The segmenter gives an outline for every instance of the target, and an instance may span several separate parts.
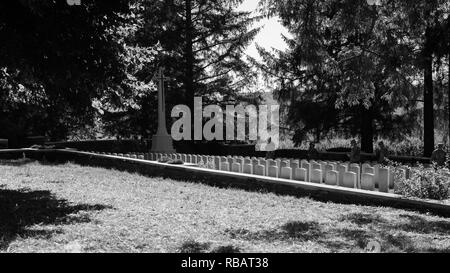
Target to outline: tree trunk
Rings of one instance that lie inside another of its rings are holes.
[[[449,149],[450,141],[450,46],[449,44],[448,51],[449,49],[448,60],[449,63],[448,68],[448,112],[449,110],[448,115],[448,144],[447,149]]]
[[[321,137],[321,131],[319,127],[316,127],[315,141],[316,143],[320,143]]]
[[[185,38],[185,46],[186,46],[184,54],[185,54],[185,69],[184,86],[185,90],[184,99],[184,103],[190,108],[192,116],[194,113],[194,98],[195,94],[194,85],[194,75],[193,68],[194,64],[193,45],[193,33],[192,10],[192,0],[185,0],[186,29]],[[194,126],[191,126],[191,141],[189,141],[189,148],[191,152],[195,152],[194,149]]]
[[[364,108],[361,112],[362,115],[361,120],[361,128],[360,126],[361,134],[361,150],[364,152],[369,153],[373,153],[373,141],[374,137],[373,122],[373,115],[372,106],[368,109]]]
[[[433,53],[426,44],[424,57],[424,107],[423,111],[424,119],[424,157],[430,157],[434,149],[435,144],[434,141],[434,112],[433,89],[433,63]],[[430,38],[425,38],[428,40]],[[427,45],[428,43],[426,40]]]
[[[185,54],[185,77],[184,81],[185,93],[185,102],[190,108],[192,113],[194,113],[194,98],[195,94],[194,89],[194,77],[193,68],[194,64],[193,47],[193,41],[192,8],[192,4],[191,0],[185,0],[186,25],[185,41],[186,45]]]

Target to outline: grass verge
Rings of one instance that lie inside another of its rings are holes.
[[[2,161],[0,165],[0,252],[222,252],[364,252],[370,242],[379,242],[382,252],[450,252],[450,219],[414,212],[390,208],[323,203],[306,198],[298,198],[267,193],[248,192],[234,189],[221,189],[199,184],[178,182],[168,179],[146,177],[136,174],[98,168],[84,167],[73,164],[54,165],[29,162],[19,164]]]

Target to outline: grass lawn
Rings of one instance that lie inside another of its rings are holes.
[[[362,252],[370,241],[374,240],[380,243],[383,252],[450,252],[450,219],[408,211],[381,207],[360,206],[318,202],[311,199],[219,188],[158,178],[150,178],[135,174],[98,168],[82,167],[74,164],[56,165],[3,161],[0,165],[0,252],[239,252]]]

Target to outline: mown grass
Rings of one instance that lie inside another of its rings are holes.
[[[4,161],[0,163],[0,252],[233,252],[363,252],[370,241],[380,242],[382,252],[450,252],[450,219],[409,211],[380,207],[361,206],[319,202],[306,198],[298,198],[267,193],[248,192],[234,189],[221,189],[199,184],[185,183],[159,178],[150,178],[135,174],[98,168],[82,167],[74,164],[56,165],[27,162],[23,164]]]

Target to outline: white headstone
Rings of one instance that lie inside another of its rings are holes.
[[[361,165],[361,170],[365,170],[363,169],[368,168],[372,167],[372,165],[368,163],[365,163]]]
[[[378,173],[379,175],[378,180],[378,187],[380,192],[389,192],[389,169],[385,168],[379,168]]]
[[[271,165],[273,166],[269,166],[268,169],[268,175],[269,177],[273,177],[278,178],[278,168],[275,164],[275,166]]]
[[[281,166],[281,162],[282,160],[278,158],[279,159],[275,159],[276,165],[278,168],[280,172]]]
[[[250,164],[252,164],[254,166],[259,165],[259,160],[255,159],[252,159]]]
[[[324,177],[323,177],[325,180],[326,169],[326,165],[327,167],[328,163],[324,161],[320,161],[319,164],[321,165],[321,169]]]
[[[308,182],[308,177],[307,175],[308,173],[307,169],[301,168],[296,168],[294,171],[294,179],[298,181]]]
[[[321,165],[322,164],[316,163],[311,163],[311,170],[322,170]]]
[[[289,167],[282,167],[281,169],[281,173],[280,178],[288,179],[292,179],[293,178],[292,169]]]
[[[306,162],[302,162],[301,164],[301,168],[306,170],[306,180],[304,181],[309,182],[310,180],[311,165],[310,164]]]
[[[270,176],[269,167],[277,167],[277,171],[278,169],[277,162],[275,160],[269,159],[267,160],[266,161],[266,172],[267,176]],[[278,177],[278,174],[277,175]]]
[[[253,174],[253,165],[251,164],[244,164],[243,167],[243,173],[248,174]]]
[[[254,173],[255,175],[264,176],[266,175],[265,170],[266,169],[265,165],[257,165],[255,166],[254,167]]]
[[[344,186],[344,176],[345,174],[348,170],[347,166],[343,164],[338,164],[337,166],[337,170],[339,174],[338,177],[338,185],[340,186]]]
[[[232,166],[232,172],[240,173],[242,172],[241,165],[240,163],[233,163]]]
[[[370,173],[363,173],[361,179],[361,189],[363,190],[374,191],[375,189],[375,185],[374,181],[375,175]]]
[[[230,166],[228,162],[223,162],[222,161],[220,170],[223,171],[230,171]]]
[[[292,170],[296,170],[295,169],[300,167],[300,164],[298,160],[291,160],[290,162],[290,166]]]
[[[373,165],[374,171],[374,179],[375,187],[378,188],[379,186],[378,181],[379,183],[379,168],[382,167],[378,164],[374,164],[376,165]]]
[[[191,163],[194,164],[198,164],[199,161],[197,155],[191,155]]]
[[[356,188],[357,184],[357,174],[353,172],[347,172],[344,174],[342,186],[349,188]]]
[[[214,156],[214,165],[216,170],[220,170],[220,166],[221,158],[218,156]]]
[[[375,179],[375,168],[371,167],[367,167],[367,166],[363,168],[363,172],[361,173],[366,174],[373,174]]]
[[[280,161],[279,172],[279,177],[281,177],[282,168],[286,167],[290,167],[290,162],[286,160],[282,160],[284,161]]]
[[[315,183],[322,183],[323,179],[322,170],[320,169],[312,169],[310,175],[310,182]]]
[[[334,166],[331,164],[325,164],[324,167],[323,173],[326,175],[329,171],[335,171]],[[324,176],[324,180],[326,180],[326,177],[325,178]]]
[[[351,164],[349,167],[348,171],[351,172],[355,173],[356,175],[356,180],[357,180],[356,182],[357,188],[360,188],[360,176],[361,174],[359,165],[355,164]]]
[[[325,184],[330,185],[337,186],[338,184],[339,173],[338,172],[333,170],[328,170],[330,171],[327,171],[325,180]]]
[[[394,168],[389,168],[389,187],[390,189],[394,189]]]
[[[227,157],[227,161],[230,167],[231,165],[232,167],[233,162],[234,164],[234,159],[231,157]]]

